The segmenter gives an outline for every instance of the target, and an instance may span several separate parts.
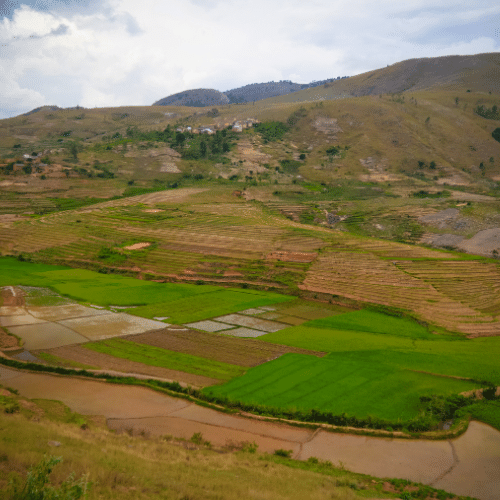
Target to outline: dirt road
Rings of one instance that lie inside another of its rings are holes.
[[[500,432],[484,424],[472,421],[465,435],[446,441],[402,440],[329,433],[322,430],[313,430],[252,420],[237,416],[223,414],[185,401],[160,394],[146,388],[114,385],[102,382],[23,372],[0,367],[0,383],[19,390],[22,395],[29,398],[59,399],[76,412],[92,415],[105,415],[110,429],[144,431],[152,436],[170,435],[189,439],[195,432],[201,432],[204,438],[217,446],[223,446],[228,442],[255,441],[262,452],[271,452],[280,448],[292,450],[294,458],[305,460],[312,456],[330,461],[335,464],[342,462],[348,470],[383,477],[398,477],[420,482],[458,494],[476,497],[482,500],[497,500],[500,489]]]

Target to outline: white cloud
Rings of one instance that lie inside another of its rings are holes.
[[[302,83],[342,75],[353,75],[409,58],[499,51],[499,40],[481,34],[470,39],[438,37],[435,33],[473,21],[500,19],[500,7],[492,0],[482,0],[480,6],[471,7],[464,0],[444,0],[436,7],[435,1],[417,0],[398,2],[391,0],[294,0],[169,0],[162,2],[151,0],[107,0],[99,8],[43,12],[24,6],[16,11],[11,20],[4,18],[0,25],[0,65],[6,71],[0,80],[0,91],[4,116],[26,111],[43,103],[71,106],[78,104],[86,107],[149,104],[172,93],[200,87],[224,90],[255,82],[288,79]]]

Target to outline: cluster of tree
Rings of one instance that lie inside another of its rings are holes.
[[[219,130],[213,135],[198,135],[187,133],[176,133],[174,147],[179,150],[183,159],[207,159],[216,160],[222,155],[229,152],[231,148],[231,139],[235,138],[235,133],[224,129],[220,131]]]
[[[483,105],[479,106],[476,106],[475,113],[487,119],[500,120],[500,113],[496,105],[493,105],[492,108],[487,108]]]
[[[428,165],[423,161],[419,160],[418,163],[419,170],[420,169],[427,168],[434,169],[432,170],[436,169],[436,165],[435,161],[431,161]]]
[[[271,121],[267,122],[263,122],[258,124],[254,124],[254,128],[262,137],[265,143],[282,139],[285,133],[289,131],[290,127],[286,124],[282,122],[278,121]]]

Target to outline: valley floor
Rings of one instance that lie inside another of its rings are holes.
[[[272,453],[275,449],[292,449],[294,459],[305,460],[312,457],[343,464],[348,470],[383,477],[396,477],[420,482],[461,495],[473,496],[482,500],[497,500],[500,489],[500,432],[482,423],[472,421],[464,434],[454,440],[402,440],[338,434],[246,419],[240,416],[222,414],[186,401],[159,394],[146,388],[115,385],[73,378],[23,372],[0,367],[0,382],[19,391],[24,397],[49,399],[62,401],[72,410],[85,415],[105,415],[109,428],[136,434],[145,433],[151,437],[169,435],[187,439],[198,431],[215,446],[225,446],[228,441],[237,442],[247,441],[258,443],[260,451]]]

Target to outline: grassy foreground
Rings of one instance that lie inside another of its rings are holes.
[[[400,480],[389,480],[397,493],[384,491],[384,481],[370,476],[348,472],[340,465],[336,467],[330,463],[311,459],[307,462],[294,461],[284,457],[239,450],[245,449],[242,442],[228,448],[212,451],[208,442],[202,444],[195,434],[191,441],[175,440],[168,436],[158,439],[146,439],[125,434],[116,435],[105,428],[101,418],[82,416],[72,412],[60,402],[44,400],[26,401],[12,394],[0,397],[0,425],[3,431],[0,435],[0,500],[11,499],[7,486],[9,481],[22,482],[26,476],[28,469],[42,460],[44,456],[59,455],[63,461],[55,467],[50,477],[51,484],[58,488],[73,472],[77,479],[85,475],[90,485],[87,499],[170,499],[227,500],[245,498],[284,499],[323,499],[352,500],[359,498],[401,498],[403,489],[416,484]],[[414,490],[422,494],[419,498],[465,499],[419,484]]]

